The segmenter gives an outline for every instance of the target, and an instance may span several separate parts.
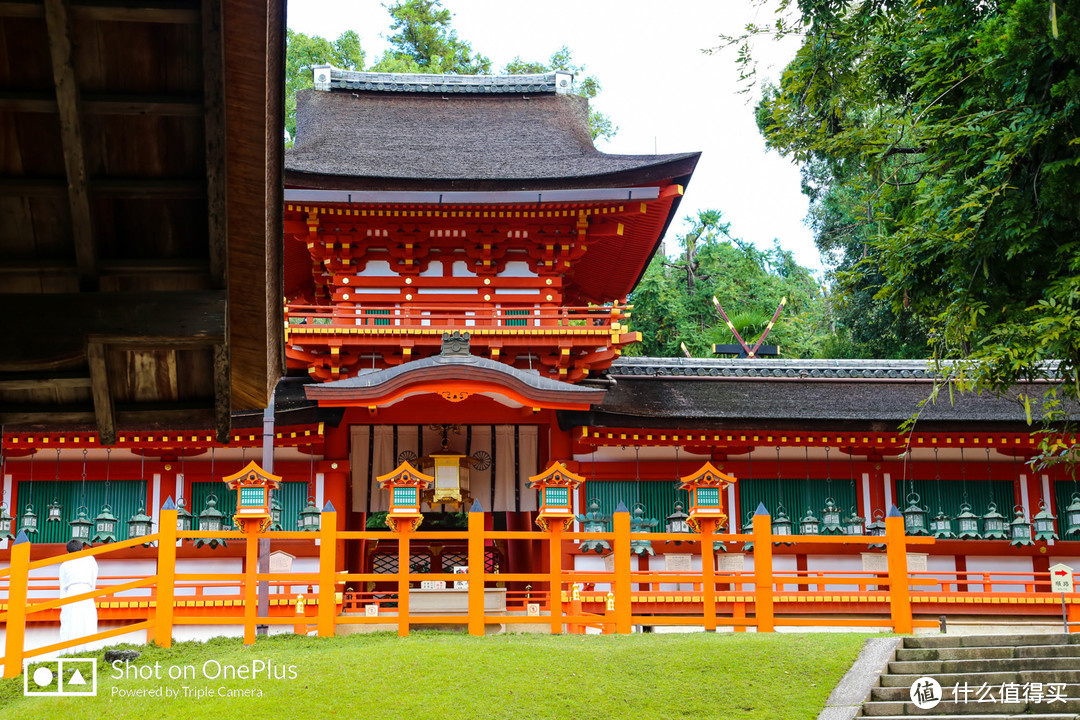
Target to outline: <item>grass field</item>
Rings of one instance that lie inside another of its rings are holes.
[[[148,646],[135,648],[143,653],[120,678],[119,671],[99,660],[97,697],[23,697],[23,678],[0,681],[0,719],[111,720],[115,718],[270,719],[348,718],[357,720],[454,719],[603,720],[609,718],[743,720],[811,720],[816,717],[836,681],[847,671],[867,636],[862,634],[636,634],[627,636],[515,635],[483,637],[419,631],[406,639],[384,633],[325,639],[274,635],[246,648],[236,639],[181,643],[168,650]]]

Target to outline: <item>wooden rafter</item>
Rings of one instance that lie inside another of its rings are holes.
[[[142,0],[139,5],[103,1],[82,3],[71,7],[71,13],[75,19],[114,22],[138,22],[172,24],[197,24],[200,18],[198,9],[192,5],[165,0],[156,2]],[[45,12],[39,3],[0,0],[0,17],[41,18]]]
[[[107,348],[104,344],[92,342],[87,344],[87,355],[91,381],[91,385],[96,423],[102,444],[111,445],[115,443],[116,437],[116,423],[109,378],[107,358]]]
[[[81,110],[86,115],[144,115],[201,117],[204,113],[202,98],[177,95],[107,95],[84,93],[82,97]],[[35,91],[2,91],[0,95],[0,110],[14,112],[51,114],[58,112],[58,104],[54,93]]]
[[[97,285],[96,259],[97,255],[91,212],[80,109],[80,97],[73,65],[68,0],[44,0],[44,6],[60,124],[61,141],[66,170],[72,234],[81,287],[85,290],[95,290]]]

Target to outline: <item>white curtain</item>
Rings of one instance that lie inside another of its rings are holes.
[[[351,507],[354,512],[365,512],[368,507],[369,479],[369,448],[370,428],[366,426],[352,426],[351,431],[351,449],[350,453],[351,469]]]

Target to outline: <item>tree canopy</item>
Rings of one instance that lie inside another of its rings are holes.
[[[751,26],[741,40],[763,33],[800,33],[803,43],[776,86],[765,89],[758,120],[770,146],[804,164],[808,189],[826,223],[817,227],[820,246],[843,257],[838,289],[851,293],[866,285],[896,313],[908,313],[929,332],[932,357],[960,359],[953,371],[964,386],[996,390],[1046,374],[1045,360],[1058,362],[1054,375],[1068,382],[1056,387],[1075,398],[1080,392],[1080,220],[1075,193],[1080,181],[1080,32],[1075,15],[1046,0],[766,0],[785,18],[768,28]]]
[[[452,13],[441,5],[441,0],[399,0],[393,4],[383,4],[390,16],[389,48],[367,70],[374,72],[449,74],[490,74],[492,69],[492,60],[472,48],[471,43],[460,39],[452,25]],[[346,70],[364,70],[365,55],[356,31],[346,31],[333,41],[317,36],[309,36],[289,29],[287,33],[286,60],[286,130],[290,139],[295,135],[296,113],[296,91],[313,86],[311,69],[315,66],[327,63]],[[503,68],[503,74],[547,73],[557,69],[575,73],[574,92],[591,100],[599,94],[602,85],[595,76],[585,74],[585,67],[574,63],[571,50],[563,45],[545,61],[525,61],[517,56]],[[590,107],[589,125],[593,139],[611,139],[618,129],[609,117]]]

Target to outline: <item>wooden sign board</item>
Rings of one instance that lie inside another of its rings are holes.
[[[292,572],[292,566],[295,556],[283,551],[271,551],[269,558],[269,573],[288,573]]]
[[[862,558],[863,572],[888,573],[888,568],[887,555],[884,553],[861,553]],[[922,553],[908,553],[907,558],[908,572],[927,572],[927,562],[928,554]]]
[[[540,603],[527,603],[527,616],[532,617],[536,617],[540,616]]]
[[[455,574],[468,574],[468,566],[454,566],[452,572]],[[454,589],[468,589],[468,581],[462,581],[454,580]]]
[[[444,581],[423,580],[421,583],[421,589],[426,590],[446,590],[446,582]]]
[[[1059,593],[1074,593],[1074,571],[1070,566],[1060,563],[1054,565],[1049,568],[1052,585],[1052,592]]]
[[[369,604],[365,606],[365,617],[378,617],[379,613],[379,606],[376,604]]]
[[[715,556],[717,560],[717,572],[723,572],[741,573],[745,571],[745,554],[737,553],[720,553]]]
[[[692,554],[686,554],[666,553],[664,555],[666,566],[666,570],[670,572],[690,572],[692,567],[691,562]]]

